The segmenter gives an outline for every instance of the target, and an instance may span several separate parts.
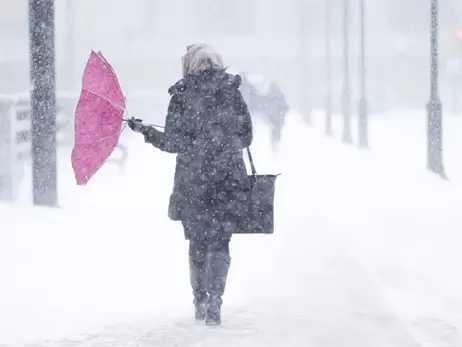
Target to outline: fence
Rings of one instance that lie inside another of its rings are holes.
[[[0,201],[12,201],[16,200],[19,187],[24,176],[25,164],[31,160],[32,144],[31,119],[30,98],[28,94],[16,94],[14,95],[0,95]],[[56,139],[58,147],[72,147],[74,142],[74,114],[76,102],[78,96],[74,94],[58,93],[57,98],[57,102]],[[108,163],[115,163],[123,170],[128,154],[128,148],[122,144],[118,144],[115,151],[121,154],[109,158]]]

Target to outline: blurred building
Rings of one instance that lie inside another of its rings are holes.
[[[82,70],[91,49],[101,50],[115,67],[125,90],[164,90],[181,76],[180,58],[187,44],[200,41],[209,42],[222,52],[226,63],[237,70],[245,70],[264,74],[277,81],[288,94],[290,103],[305,109],[320,108],[324,106],[325,76],[325,0],[130,0],[55,0],[56,14],[56,44],[58,89],[79,90]],[[367,60],[369,93],[372,108],[381,109],[401,107],[422,107],[428,98],[429,88],[429,0],[367,0]],[[0,0],[0,93],[24,91],[28,89],[29,73],[28,21],[27,0]],[[448,58],[462,54],[462,49],[457,50],[456,29],[462,26],[461,5],[459,0],[440,1],[442,26],[440,34],[442,71]],[[332,42],[335,109],[339,110],[342,81],[342,0],[332,0]],[[351,0],[351,68],[353,99],[357,100],[359,56],[359,2]],[[443,70],[441,84],[444,91],[446,77]]]

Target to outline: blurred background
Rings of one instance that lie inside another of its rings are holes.
[[[55,0],[56,35],[57,91],[79,92],[82,72],[91,49],[101,50],[113,65],[128,96],[129,110],[133,112],[148,112],[155,94],[167,98],[166,89],[181,77],[180,59],[187,44],[200,41],[212,44],[223,54],[225,61],[233,70],[260,73],[276,81],[286,93],[289,103],[301,111],[323,108],[325,99],[326,17],[325,0],[145,0]],[[421,109],[429,96],[429,4],[423,5],[422,0],[379,0],[366,2],[367,81],[370,111],[380,112],[400,108]],[[0,0],[0,93],[16,93],[28,91],[29,81],[28,0]],[[462,56],[462,28],[462,2],[455,0],[440,1],[440,76],[441,98],[450,102],[456,75],[461,73],[459,61]],[[342,76],[342,32],[343,0],[331,0],[330,23],[334,111],[340,111]],[[359,1],[350,1],[350,52],[352,99],[357,100],[359,80]]]
[[[0,0],[0,347],[11,339],[15,346],[78,346],[83,333],[95,332],[83,345],[136,344],[159,345],[178,345],[181,338],[189,341],[182,346],[208,344],[237,346],[301,345],[380,346],[462,346],[462,282],[457,274],[461,265],[462,149],[462,0],[439,0],[439,92],[430,97],[430,7],[430,0],[54,0],[56,45],[57,111],[46,107],[47,88],[33,100],[35,111],[31,112],[30,91],[29,0]],[[274,128],[256,127],[252,151],[259,174],[280,173],[275,201],[276,231],[272,237],[237,240],[230,295],[231,321],[245,322],[224,330],[228,340],[217,343],[199,330],[188,333],[177,317],[189,317],[190,300],[187,279],[187,253],[180,225],[168,222],[167,215],[175,158],[145,145],[142,136],[124,130],[116,150],[87,187],[77,186],[70,159],[74,141],[74,117],[83,71],[91,50],[100,50],[116,70],[126,96],[129,115],[163,125],[167,109],[168,87],[182,77],[181,58],[189,44],[201,41],[215,46],[232,72],[260,75],[278,84],[287,102],[286,123],[273,121],[279,113],[277,98],[256,92],[256,113],[269,113],[265,120]],[[342,107],[342,91],[345,87],[344,48],[345,2],[348,6],[351,107]],[[365,95],[360,95],[361,64],[360,3],[365,4]],[[283,125],[282,147],[270,150],[270,133]],[[333,112],[326,106],[329,65],[331,69]],[[449,182],[427,176],[426,167],[438,174],[448,173]],[[27,209],[31,203],[63,207],[55,210]],[[367,100],[368,113],[358,114],[360,96]],[[103,329],[119,320],[129,324],[110,330]],[[139,317],[152,315],[154,319],[139,325]],[[443,105],[444,123],[437,106],[440,97]],[[332,120],[331,136],[326,136],[328,119]],[[38,202],[44,190],[52,198]],[[303,126],[312,114],[312,128]],[[441,146],[444,126],[444,165]],[[328,65],[327,41],[332,55]],[[370,141],[361,147],[362,136]]]

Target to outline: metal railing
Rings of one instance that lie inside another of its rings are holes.
[[[24,176],[25,165],[30,162],[32,157],[32,141],[30,95],[26,94],[15,94],[13,95],[0,95],[0,201],[15,201],[18,195],[18,191]],[[57,102],[57,122],[56,126],[58,147],[73,147],[74,141],[74,117],[75,105],[79,95],[62,93],[58,93]],[[107,162],[117,164],[123,171],[128,155],[128,148],[123,144],[117,144],[115,151],[121,153],[110,157]]]

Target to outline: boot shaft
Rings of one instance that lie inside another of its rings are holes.
[[[206,325],[221,325],[221,315],[222,297],[224,294],[231,260],[229,254],[221,252],[210,252],[209,264],[207,274],[207,291],[209,295],[206,308],[205,315]]]
[[[230,258],[229,254],[216,252],[210,252],[209,257],[207,272],[207,291],[209,295],[217,298],[221,298],[224,294],[225,289],[230,265]]]
[[[205,313],[205,321],[206,325],[220,325],[221,323],[221,314],[222,298],[220,297],[210,295],[207,301],[207,303]]]

